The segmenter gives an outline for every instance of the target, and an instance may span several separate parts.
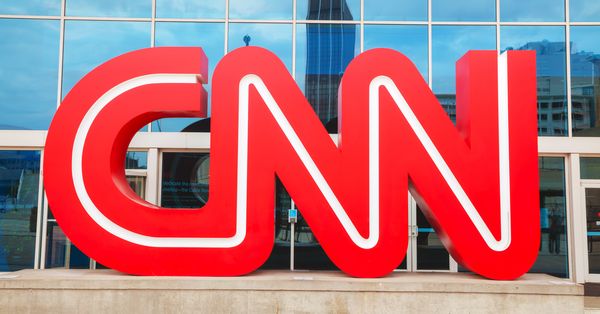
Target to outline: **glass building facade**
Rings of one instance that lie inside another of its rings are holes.
[[[45,132],[59,103],[83,75],[110,58],[135,49],[163,46],[201,46],[208,55],[210,72],[225,54],[241,46],[262,46],[272,51],[283,61],[329,133],[337,133],[337,99],[340,80],[349,62],[362,51],[382,47],[398,50],[411,59],[452,120],[456,118],[455,62],[468,50],[536,50],[537,76],[541,231],[542,235],[538,259],[531,271],[547,273],[581,282],[600,280],[600,121],[600,3],[596,0],[282,0],[133,0],[129,1],[55,0],[7,0],[0,3],[0,220],[0,271],[58,267],[76,268],[101,267],[72,245],[56,223],[44,196],[41,168],[43,160]],[[208,198],[208,180],[210,119],[171,118],[156,121],[141,129],[132,142],[125,164],[128,181],[135,192],[148,201],[169,208],[190,208],[202,206]],[[287,219],[288,211],[293,205],[282,184],[277,181],[275,248],[264,268],[335,269],[300,215],[293,235]],[[413,231],[406,260],[399,266],[399,270],[440,270],[452,272],[463,270],[447,253],[432,226],[412,201],[408,228]],[[295,259],[290,261],[291,237],[294,241]]]

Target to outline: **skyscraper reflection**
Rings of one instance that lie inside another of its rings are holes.
[[[352,24],[306,24],[306,52],[305,95],[317,114],[322,123],[326,124],[337,117],[337,111],[338,89],[341,78],[348,64],[355,56],[356,25]],[[307,20],[354,20],[345,0],[338,0],[320,1],[310,0],[308,4],[308,11]]]

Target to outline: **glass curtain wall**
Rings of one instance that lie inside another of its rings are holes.
[[[199,45],[205,47],[211,71],[226,52],[247,45],[262,46],[274,51],[283,61],[327,129],[332,133],[337,132],[337,89],[340,78],[351,59],[364,50],[379,47],[387,47],[399,50],[411,58],[452,119],[455,113],[454,62],[469,49],[531,49],[536,51],[538,71],[539,136],[598,136],[600,88],[597,39],[600,35],[600,8],[595,0],[403,0],[399,1],[381,0],[272,1],[260,0],[176,0],[95,1],[89,0],[7,0],[0,3],[0,108],[0,129],[13,131],[46,130],[58,103],[84,74],[106,60],[128,51],[147,47],[177,45]],[[154,122],[142,131],[155,132],[209,132],[209,119],[166,119]],[[132,188],[145,191],[141,178],[129,178]],[[306,241],[317,244],[305,227]]]

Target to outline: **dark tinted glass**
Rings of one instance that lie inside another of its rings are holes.
[[[600,158],[596,157],[580,157],[580,175],[581,179],[600,179]]]
[[[292,24],[271,24],[249,23],[229,23],[228,46],[229,51],[248,45],[251,46],[259,46],[267,49],[276,54],[284,63],[291,73],[292,61]]]
[[[144,48],[150,46],[150,23],[142,22],[86,21],[67,21],[65,27],[65,39],[63,73],[63,97],[67,94],[76,82],[95,67],[108,60],[129,51]]]
[[[397,0],[393,1],[385,0],[364,0],[364,16],[365,20],[387,20],[392,21],[396,20],[413,21],[427,21],[427,0]]]
[[[586,225],[587,251],[587,265],[589,274],[600,274],[600,246],[598,242],[600,242],[600,188],[585,188]]]
[[[54,221],[48,222],[47,231],[46,257],[45,266],[47,268],[59,268],[82,269],[87,269],[90,265],[90,259],[84,254],[74,245],[71,242],[66,236],[59,225]]]
[[[152,0],[129,0],[125,1],[119,0],[104,0],[100,1],[92,0],[66,0],[66,14],[70,16],[110,17],[122,17],[145,18],[150,18],[152,14]]]
[[[543,136],[568,136],[567,127],[566,69],[565,36],[564,27],[560,26],[503,26],[501,30],[501,50],[536,50],[537,87],[538,107],[538,135]]]
[[[296,81],[324,125],[332,124],[328,128],[330,132],[337,132],[337,120],[338,94],[338,89],[341,78],[348,64],[359,52],[359,26],[348,24],[298,24],[296,35]]]
[[[208,18],[225,19],[225,0],[179,0],[175,1],[171,0],[156,0],[156,13],[158,18]]]
[[[61,14],[61,0],[2,0],[0,8],[0,14],[15,15],[38,15],[57,16]]]
[[[360,0],[297,0],[297,5],[296,18],[299,20],[360,20]]]
[[[156,24],[155,43],[156,46],[199,46],[203,48],[204,52],[207,56],[209,64],[209,78],[211,77],[216,65],[224,55],[224,33],[225,27],[224,23],[193,23],[171,22],[159,22]],[[189,132],[198,131],[198,119],[194,118],[173,118],[158,120],[152,123],[152,132]],[[210,94],[211,86],[210,83],[203,86]],[[210,97],[208,97],[208,108],[210,116]]]
[[[26,268],[34,268],[34,259],[38,206],[40,166],[40,151],[0,151],[0,271],[13,271]]]
[[[291,207],[291,198],[279,180],[276,181],[275,226],[275,240],[272,252],[268,259],[261,267],[263,269],[290,269],[290,249],[292,233],[291,232],[291,226],[288,220],[288,214]],[[296,237],[294,241],[298,241]],[[297,234],[295,229],[295,234]]]
[[[417,269],[422,270],[449,270],[449,254],[445,248],[440,238],[421,210],[417,206],[417,228],[418,232],[416,241]]]
[[[496,17],[495,13],[496,9],[496,0],[432,0],[431,4],[432,6],[432,21],[495,21]]]
[[[572,26],[570,39],[571,41],[571,70],[572,130],[574,136],[600,136],[600,44],[597,39],[600,38],[600,26]]]
[[[433,26],[432,33],[432,86],[434,92],[451,119],[455,122],[456,114],[456,88],[455,84],[456,70],[456,63],[464,54],[470,50],[496,50],[496,31],[494,26]]]
[[[592,22],[600,22],[600,1],[594,0],[569,0],[570,6],[570,11],[569,9],[570,17],[570,21],[581,22],[579,21]]]
[[[58,65],[59,45],[59,21],[40,20],[0,19],[0,111],[0,129],[26,129],[43,130],[47,129],[57,106]]]
[[[500,17],[502,21],[539,21],[543,22],[556,21],[564,21],[565,17],[565,0],[529,0],[525,1],[521,0],[500,0],[500,10],[501,12]]]
[[[208,200],[208,189],[209,167],[210,161],[208,153],[187,153],[163,152],[162,167],[161,196],[160,206],[170,208],[198,208],[203,206]]]
[[[568,257],[566,225],[566,205],[565,182],[564,159],[561,157],[539,157],[539,164],[540,186],[540,206],[541,242],[537,260],[529,272],[537,272],[546,273],[561,277],[568,277]]]
[[[428,55],[427,46],[428,42],[427,35],[427,26],[401,25],[365,25],[364,32],[364,50],[376,48],[390,48],[399,51],[405,55],[416,65],[426,82],[428,78]]]
[[[261,0],[229,0],[229,18],[234,19],[272,19],[291,20],[293,12],[293,0],[279,0],[275,1]]]

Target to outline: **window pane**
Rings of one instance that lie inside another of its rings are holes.
[[[600,108],[598,103],[600,95],[600,44],[598,41],[600,34],[600,26],[572,26],[570,39],[572,44],[571,47],[571,81],[572,103],[572,123],[574,136],[600,136]]]
[[[500,17],[502,21],[541,21],[545,22],[552,21],[564,21],[565,13],[564,0],[529,0],[525,1],[521,0],[503,0],[499,2],[501,6],[500,10],[501,12]]]
[[[432,0],[432,21],[495,21],[496,0]]]
[[[393,1],[387,0],[364,0],[364,16],[365,20],[390,20],[427,21],[427,0],[397,0]]]
[[[568,277],[568,255],[566,225],[566,205],[564,159],[561,157],[539,157],[539,164],[540,186],[540,205],[541,241],[537,260],[529,272],[537,272],[546,273],[560,277]]]
[[[456,115],[456,88],[455,84],[456,70],[456,63],[464,54],[470,50],[496,50],[496,31],[494,26],[433,26],[432,31],[432,84],[433,90],[444,109],[448,114],[452,121],[455,121]]]
[[[360,0],[330,0],[326,1],[318,0],[297,0],[297,7],[296,18],[299,20],[360,20]]]
[[[224,23],[197,23],[157,22],[156,27],[155,40],[156,46],[201,46],[208,58],[209,66],[209,77],[211,77],[216,65],[224,55]],[[152,127],[152,132],[188,132],[201,131],[200,124],[196,118],[171,118],[158,120],[153,122]],[[211,88],[210,83],[204,85],[205,89],[210,93]],[[208,99],[208,112],[210,116],[210,96]]]
[[[138,195],[141,199],[145,199],[146,181],[146,177],[142,176],[126,176],[127,183],[128,183],[132,191]]]
[[[296,81],[322,122],[327,128],[329,132],[337,132],[337,104],[338,89],[341,78],[348,64],[359,52],[359,26],[344,24],[298,24],[296,36]]]
[[[416,214],[417,220],[417,228],[418,232],[416,241],[417,269],[422,270],[449,270],[449,254],[444,246],[440,237],[429,222],[420,208],[417,205],[417,210]]]
[[[231,51],[237,48],[248,45],[253,46],[259,46],[267,49],[276,54],[283,62],[291,73],[292,53],[292,24],[270,24],[248,23],[229,23],[228,48]]]
[[[260,19],[267,20],[265,19],[292,20],[293,6],[293,0],[280,0],[276,1],[260,0],[229,0],[229,18],[234,19]]]
[[[126,1],[116,0],[104,0],[100,1],[92,0],[66,0],[66,14],[70,16],[103,17],[125,17],[150,18],[152,14],[152,0],[130,0]]]
[[[208,18],[225,19],[225,0],[180,0],[176,1],[170,0],[156,0],[156,13],[158,18]]]
[[[276,196],[275,211],[275,242],[271,254],[265,263],[259,268],[264,269],[290,269],[290,246],[292,234],[291,233],[291,225],[288,221],[288,214],[291,207],[291,198],[281,183],[277,178],[275,189]]]
[[[580,173],[581,179],[600,179],[600,158],[594,157],[580,157]]]
[[[151,46],[150,45],[150,23],[140,22],[89,21],[66,21],[65,30],[64,64],[63,67],[63,98],[77,81],[94,68],[110,59],[126,52]]]
[[[0,14],[28,15],[46,15],[50,16],[52,15],[57,16],[61,14],[61,0],[2,0],[2,3],[0,7]]]
[[[426,82],[428,78],[428,56],[427,45],[428,41],[427,34],[427,26],[389,25],[365,25],[364,34],[364,50],[376,48],[390,48],[399,51],[405,55],[415,64]]]
[[[566,71],[565,36],[564,27],[560,26],[503,26],[501,30],[501,50],[536,50],[537,87],[538,107],[538,135],[543,136],[568,136],[567,127]]]
[[[596,0],[570,0],[570,21],[573,21],[580,22],[578,21],[596,22],[600,21],[600,1]]]
[[[125,169],[147,169],[147,152],[132,151],[128,151],[126,155],[125,165]]]
[[[208,179],[210,159],[208,153],[186,153],[164,152],[162,158],[161,206],[169,208],[198,208],[203,206],[208,200]]]
[[[48,128],[52,117],[56,109],[58,74],[59,33],[59,21],[0,19],[0,82],[0,129],[27,129],[44,130]]]
[[[40,151],[0,151],[0,271],[13,271],[26,268],[33,268],[34,262],[35,243],[37,219],[40,166]]]
[[[88,269],[90,264],[90,259],[76,247],[71,243],[62,230],[54,221],[48,222],[47,231],[46,257],[45,266],[47,268],[59,268],[82,269]]]

